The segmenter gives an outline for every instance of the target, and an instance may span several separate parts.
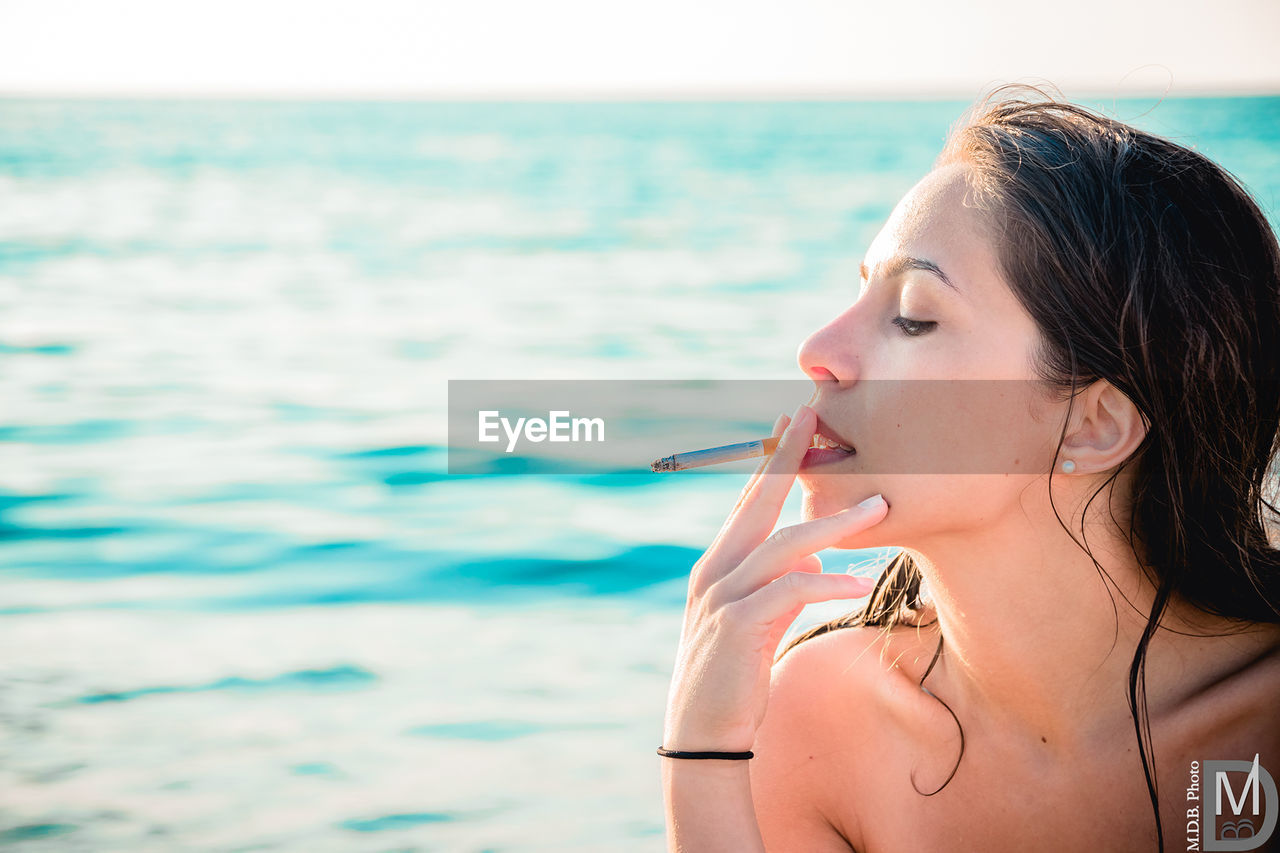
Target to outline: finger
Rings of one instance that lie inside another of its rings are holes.
[[[810,554],[791,566],[791,571],[801,571],[813,573],[821,573],[823,570],[823,565],[820,557],[816,554]]]
[[[731,574],[712,585],[703,599],[705,609],[716,610],[745,598],[759,587],[746,588],[736,582],[735,576]],[[809,554],[775,574],[782,574],[786,571],[814,574],[820,574],[823,570],[821,559],[815,554]]]
[[[776,447],[771,455],[767,456],[755,469],[747,488],[742,491],[742,496],[747,497],[760,486],[760,478],[769,468],[769,462],[773,462],[773,457],[778,455],[777,451],[781,449]],[[774,426],[772,438],[781,438],[791,424],[792,419],[784,414]]]
[[[726,519],[708,551],[716,556],[718,564],[726,567],[720,575],[742,562],[776,525],[782,502],[771,510],[757,511],[751,516],[745,516],[747,509],[759,501],[763,482],[780,478],[770,471],[789,440],[787,435],[795,436],[791,427],[795,419],[780,417],[775,424],[775,435],[781,435],[781,439],[773,454],[763,462],[739,499],[738,504]],[[794,471],[784,484],[783,499],[794,481]],[[810,431],[804,448],[797,449],[801,460],[812,440]],[[712,582],[718,580],[717,576],[708,579]]]
[[[737,512],[758,481],[760,476],[766,468],[773,454],[763,459],[757,466],[740,493],[739,497],[730,515]],[[789,416],[782,414],[776,420],[771,433],[771,437],[779,437],[784,433],[791,420]]]
[[[806,606],[802,603],[794,606],[784,614],[782,618],[775,623],[771,636],[773,644],[770,648],[776,648],[777,643]],[[812,554],[791,567],[792,572],[808,572],[817,574],[822,572],[822,562],[818,555]]]
[[[874,580],[843,574],[791,572],[780,577],[748,596],[728,606],[735,616],[763,631],[771,632],[778,620],[804,605],[834,600],[860,598],[870,593],[874,586]]]
[[[781,414],[776,420],[771,433],[770,437],[777,438],[784,434],[791,421],[791,417],[785,414]],[[744,496],[757,481],[767,467],[772,455],[771,454],[763,459],[758,465],[748,481],[747,487],[743,491]]]
[[[717,564],[728,567],[736,566],[760,544],[778,522],[778,515],[782,510],[782,504],[795,481],[795,475],[813,438],[813,428],[809,425],[797,424],[796,418],[817,418],[808,406],[800,406],[781,438],[764,468],[732,515],[726,519],[709,552],[716,555]],[[774,496],[772,505],[761,505],[767,492]],[[791,474],[779,476],[775,473],[790,465]],[[790,454],[790,461],[779,459]]]
[[[738,499],[726,520],[725,527],[730,523],[757,484],[761,475],[767,467],[772,455],[761,461],[741,491]],[[779,437],[784,433],[791,420],[789,416],[782,414],[776,420],[770,437]]]
[[[718,583],[717,596],[729,601],[744,598],[776,579],[781,572],[811,557],[817,559],[816,552],[832,546],[845,539],[882,521],[889,509],[881,497],[877,502],[871,500],[834,514],[780,529],[759,546],[735,569]]]
[[[797,410],[764,470],[732,522],[732,535],[736,540],[733,552],[728,554],[731,564],[741,561],[765,539],[776,525],[784,502],[793,485],[802,460],[811,443],[816,416],[811,409],[802,405]]]
[[[812,427],[801,427],[805,440],[801,443],[795,425],[795,418],[785,419],[781,416],[775,423],[775,434],[781,429],[781,438],[774,452],[761,469],[761,473],[747,488],[739,503],[726,519],[709,548],[691,573],[690,595],[699,595],[734,569],[765,539],[776,524],[781,508],[781,502],[770,511],[755,512],[755,517],[742,526],[739,520],[760,500],[761,482],[776,477],[766,476],[786,447],[801,460],[811,441]],[[810,409],[802,404],[797,410],[797,417],[806,412],[811,418],[817,418]],[[783,493],[783,499],[795,477],[793,470]],[[797,448],[797,443],[805,445]]]
[[[726,517],[708,549],[708,552],[713,552],[719,544],[732,524],[734,519],[753,490],[761,474],[767,465],[770,457],[766,457],[759,464],[741,491],[735,504]],[[791,419],[783,413],[776,420],[771,433],[771,437],[777,437],[783,434]]]

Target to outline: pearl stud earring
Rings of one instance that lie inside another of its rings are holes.
[[[1063,471],[1068,474],[1073,473],[1076,467],[1074,461],[1068,459],[1063,461],[1062,466]]]

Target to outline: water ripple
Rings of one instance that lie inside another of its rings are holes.
[[[340,665],[328,669],[318,670],[312,669],[295,671],[264,679],[253,679],[236,676],[224,678],[201,685],[160,685],[129,690],[98,693],[79,697],[74,701],[83,704],[94,704],[110,702],[128,702],[145,696],[227,690],[240,691],[253,691],[287,689],[322,689],[362,687],[376,681],[378,676],[360,667],[349,665]]]
[[[372,818],[350,819],[340,822],[339,827],[353,831],[367,833],[408,828],[429,823],[444,823],[460,820],[462,816],[452,813],[423,812],[419,813],[391,814]]]

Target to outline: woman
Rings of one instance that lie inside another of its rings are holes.
[[[670,848],[691,851],[1103,851],[1209,849],[1204,802],[1216,780],[1197,776],[1209,761],[1257,761],[1262,782],[1280,777],[1280,554],[1266,527],[1276,512],[1266,469],[1280,449],[1280,247],[1262,212],[1230,175],[1196,152],[1069,104],[1002,91],[957,127],[933,170],[901,202],[867,253],[860,296],[802,344],[798,363],[817,386],[813,399],[774,427],[780,447],[752,478],[715,541],[694,568],[664,729],[663,774]],[[1242,812],[1224,798],[1213,832],[1242,837],[1232,849],[1280,849],[1280,829],[1263,838],[1265,816],[1280,808],[1262,784],[1263,816],[1253,815],[1244,772],[1225,777]],[[902,546],[878,582],[822,572],[815,551]],[[868,595],[865,608],[800,635],[774,660],[780,639],[805,604]],[[796,478],[805,492],[804,522],[769,534]],[[939,410],[905,380],[944,380],[953,400]],[[905,469],[920,456],[937,461],[982,458],[981,469]],[[847,449],[810,449],[816,433]],[[678,754],[708,751],[726,755],[686,761]]]

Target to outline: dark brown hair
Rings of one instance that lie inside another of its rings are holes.
[[[1107,380],[1135,404],[1149,427],[1142,445],[1091,495],[1089,504],[1127,468],[1133,477],[1127,540],[1157,592],[1129,671],[1129,702],[1147,786],[1156,816],[1157,843],[1164,846],[1157,793],[1143,735],[1150,741],[1144,678],[1147,647],[1171,598],[1176,597],[1241,628],[1280,621],[1280,552],[1268,538],[1268,526],[1280,513],[1265,493],[1280,453],[1280,247],[1264,214],[1236,178],[1207,158],[1181,145],[1026,87],[1002,87],[975,106],[954,128],[936,165],[965,163],[971,195],[994,228],[1001,271],[1041,334],[1035,371],[1064,401],[1097,380]],[[922,574],[906,549],[883,572],[864,608],[800,633],[778,657],[813,636],[848,627],[920,624]],[[1086,544],[1067,531],[1105,575]]]

